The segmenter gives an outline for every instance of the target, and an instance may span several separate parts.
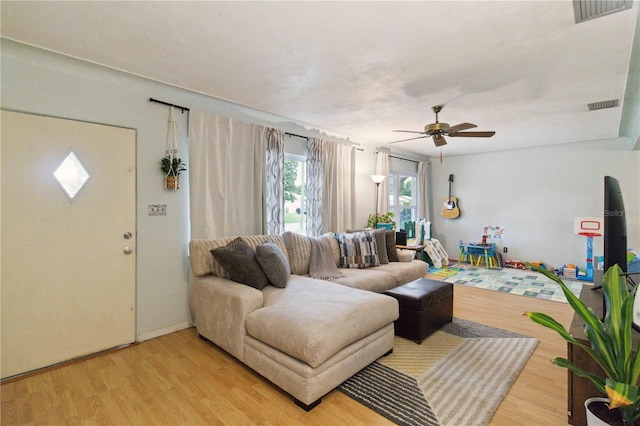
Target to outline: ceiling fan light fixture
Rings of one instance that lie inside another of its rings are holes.
[[[449,128],[450,127],[448,123],[443,123],[437,122],[431,124],[425,125],[424,130],[425,128],[425,133],[432,132],[438,132]]]
[[[396,132],[415,133],[423,135],[415,137],[392,142],[389,142],[389,144],[399,143],[422,138],[432,137],[436,147],[440,147],[447,144],[444,136],[457,137],[491,137],[496,133],[492,131],[463,132],[463,131],[477,127],[475,124],[467,123],[461,123],[451,127],[448,123],[441,123],[438,119],[438,113],[442,110],[442,106],[434,106],[433,109],[436,115],[435,123],[428,124],[424,126],[424,131],[396,130],[392,130]]]
[[[440,147],[447,144],[446,140],[445,139],[442,135],[438,134],[437,134],[433,136],[434,142],[436,147]]]

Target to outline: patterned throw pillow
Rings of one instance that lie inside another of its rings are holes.
[[[386,232],[387,232],[385,228],[379,228],[374,230],[370,228],[366,229],[346,230],[347,233],[370,231],[374,232],[376,243],[377,250],[380,264],[387,264],[391,261],[388,256],[386,240]]]
[[[352,233],[337,233],[336,237],[338,241],[340,249],[340,262],[339,267],[344,268],[366,268],[380,265],[374,231],[363,231]]]
[[[225,246],[220,247],[210,250],[216,260],[229,274],[232,280],[255,288],[261,290],[269,284],[267,277],[258,263],[255,252],[245,241],[238,237]]]
[[[277,245],[271,242],[266,242],[256,247],[256,257],[259,264],[272,285],[279,288],[285,288],[291,273],[290,267],[284,254]]]

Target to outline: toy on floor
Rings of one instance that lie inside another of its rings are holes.
[[[580,270],[576,269],[576,274],[575,278],[586,281],[593,281],[594,274],[593,259],[593,238],[602,236],[602,232],[603,226],[602,219],[598,218],[587,218],[579,217],[574,219],[574,233],[587,237],[586,262],[586,268]]]
[[[530,262],[532,266],[534,266],[539,269],[547,270],[547,269],[546,265],[542,262]]]
[[[520,269],[525,270],[526,266],[524,262],[517,260],[506,260],[504,266],[506,268]]]
[[[632,249],[628,249],[627,256],[627,272],[635,274],[640,273],[640,256],[636,250]]]
[[[449,265],[449,262],[448,255],[441,243],[440,243],[438,239],[433,238],[429,240],[433,245],[438,253],[441,259],[442,265],[447,266]]]
[[[571,278],[577,278],[578,276],[579,270],[575,264],[567,264],[562,267],[562,274],[564,277]]]
[[[424,241],[424,249],[433,263],[434,268],[442,268],[443,263],[442,259],[434,245],[431,240]],[[448,260],[447,263],[448,265]]]

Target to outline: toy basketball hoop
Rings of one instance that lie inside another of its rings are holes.
[[[578,280],[593,281],[593,238],[602,236],[603,224],[603,220],[599,218],[576,217],[574,220],[574,233],[587,237],[586,274],[577,276]]]
[[[584,236],[591,237],[597,237],[602,236],[603,228],[603,219],[599,218],[581,217],[575,217],[574,220],[574,233]]]

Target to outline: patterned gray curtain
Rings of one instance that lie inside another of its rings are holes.
[[[266,190],[267,198],[266,202],[267,206],[267,234],[280,234],[285,231],[284,221],[284,140],[285,132],[274,128],[266,128],[267,149],[266,156]]]
[[[310,138],[307,142],[307,176],[306,180],[307,200],[307,212],[306,221],[307,235],[311,237],[321,236],[323,232],[322,203],[324,182],[323,151],[322,145],[323,141],[317,138]]]
[[[312,237],[319,236],[326,232],[338,232],[348,229],[352,229],[355,225],[355,147],[315,138],[310,138],[307,143],[307,235]]]

